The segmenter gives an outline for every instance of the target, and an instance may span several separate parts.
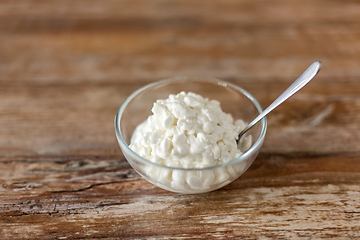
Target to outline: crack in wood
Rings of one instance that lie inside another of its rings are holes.
[[[71,193],[82,192],[93,188],[94,187],[105,185],[120,183],[125,182],[122,180],[118,181],[112,181],[104,183],[100,183],[92,184],[90,186],[83,188],[71,190],[65,190],[51,191],[46,192],[48,193]],[[132,180],[135,181],[139,179],[137,179]]]

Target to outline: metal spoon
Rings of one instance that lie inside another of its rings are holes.
[[[270,105],[251,122],[239,133],[237,142],[238,141],[239,142],[241,138],[244,134],[264,117],[274,109],[282,103],[293,95],[303,87],[315,77],[320,70],[321,66],[322,65],[320,61],[316,61],[308,67],[302,75],[287,89]]]

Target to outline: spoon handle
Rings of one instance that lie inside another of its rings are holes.
[[[264,117],[275,108],[293,95],[303,87],[315,77],[319,71],[321,67],[321,61],[317,61],[313,63],[300,75],[300,77],[296,80],[271,104],[260,114],[251,122],[247,125],[247,127],[240,132],[239,136],[239,140],[243,134],[244,134]]]

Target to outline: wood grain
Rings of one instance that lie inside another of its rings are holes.
[[[360,57],[360,3],[352,0],[309,1],[281,0],[170,1],[166,0],[106,1],[24,1],[0,1],[0,233],[2,239],[302,239],[360,239]],[[219,78],[238,85],[253,94],[265,108],[270,103],[315,60],[322,60],[323,68],[314,81],[269,115],[267,136],[260,154],[251,167],[239,179],[217,191],[196,195],[184,195],[167,192],[143,180],[127,163],[120,150],[115,137],[113,122],[118,107],[135,89],[160,79],[184,75],[200,75]]]

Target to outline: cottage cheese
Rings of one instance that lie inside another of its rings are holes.
[[[208,167],[230,161],[235,158],[239,157],[242,153],[237,147],[236,140],[240,131],[245,127],[244,122],[240,120],[235,121],[235,125],[231,115],[223,112],[220,107],[220,103],[215,100],[209,100],[197,94],[182,92],[176,95],[170,95],[168,99],[157,100],[154,104],[152,110],[153,115],[149,116],[148,119],[137,128],[131,142],[130,148],[141,156],[153,162],[167,166],[183,168],[201,168]]]
[[[153,115],[149,116],[148,119],[137,127],[132,137],[130,147],[135,152],[142,157],[159,164],[179,168],[204,168],[224,163],[240,156],[242,153],[238,147],[236,140],[240,131],[246,126],[242,120],[234,121],[231,115],[223,112],[218,101],[214,100],[210,100],[194,93],[181,92],[176,95],[171,95],[166,99],[157,100],[154,104],[152,110]],[[161,169],[153,166],[146,169],[146,173],[157,179],[161,183],[170,187],[183,190],[190,189],[208,188],[216,182],[226,182],[232,175],[236,175],[236,170],[232,169],[212,170],[205,173],[184,174],[184,171],[174,170],[175,171]],[[251,137],[244,140],[247,140],[242,142],[242,149],[245,150],[251,146]]]

